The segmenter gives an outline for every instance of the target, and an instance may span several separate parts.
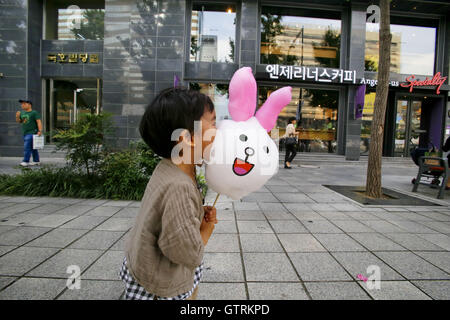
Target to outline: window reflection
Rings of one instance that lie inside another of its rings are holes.
[[[320,152],[335,153],[337,145],[336,140],[337,135],[339,92],[331,90],[292,88],[292,100],[281,112],[277,120],[277,125],[280,137],[284,135],[289,118],[293,117],[297,118],[297,129],[299,132],[299,150],[302,152]],[[272,86],[261,86],[258,91],[259,105],[262,105],[269,95],[279,88]]]
[[[260,59],[262,64],[303,65],[329,67],[340,67],[340,52],[341,22],[338,14],[326,13],[317,13],[298,9],[286,8],[262,7],[261,24],[261,54]],[[314,17],[315,13],[321,19]]]
[[[402,25],[390,24],[392,37],[391,48],[391,64],[390,71],[395,73],[408,74],[430,75],[434,74],[435,51],[436,35],[436,28],[432,27]],[[366,28],[365,59],[365,67],[366,71],[378,71],[379,51],[379,24],[367,23]]]
[[[222,4],[193,4],[191,23],[191,30],[190,61],[221,62],[226,62],[230,63],[234,62],[235,34],[236,21],[235,6]]]
[[[189,86],[190,89],[199,91],[204,94],[208,96],[214,104],[216,115],[216,120],[218,121],[226,119],[232,119],[228,111],[228,103],[229,99],[228,92],[228,84],[223,84],[201,83],[190,83]]]
[[[374,105],[376,93],[374,92],[367,92],[365,95],[363,114],[361,124],[361,132],[360,153],[363,155],[368,155],[369,149],[370,138],[372,121],[373,119]]]

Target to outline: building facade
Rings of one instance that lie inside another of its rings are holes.
[[[258,101],[261,105],[270,93],[281,86],[292,86],[293,99],[280,115],[276,126],[283,133],[288,117],[297,117],[300,134],[300,151],[342,154],[350,161],[367,155],[375,96],[378,61],[378,20],[376,2],[345,0],[301,1],[271,1],[253,0],[231,1],[157,0],[3,0],[0,6],[0,156],[21,156],[23,144],[19,125],[15,121],[15,112],[20,109],[17,99],[30,99],[34,109],[42,113],[45,133],[66,128],[84,113],[105,112],[113,114],[115,133],[108,139],[118,147],[126,147],[131,140],[139,139],[138,124],[147,105],[160,90],[174,85],[174,78],[181,84],[208,94],[214,100],[218,120],[227,119],[228,84],[234,72],[242,66],[251,66],[258,84]],[[416,146],[440,146],[450,133],[449,101],[450,3],[444,0],[428,1],[392,0],[391,5],[391,69],[383,154],[387,156],[409,156],[409,151]]]

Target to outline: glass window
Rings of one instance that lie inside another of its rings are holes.
[[[366,92],[365,97],[363,110],[363,114],[361,124],[361,134],[360,151],[361,155],[368,155],[369,149],[370,136],[374,110],[374,105],[376,93],[375,91],[371,92]]]
[[[190,44],[190,61],[219,62],[232,63],[235,61],[234,57],[236,21],[236,9],[235,5],[217,4],[194,4],[192,9]]]
[[[396,73],[405,74],[434,75],[435,49],[437,28],[433,27],[418,26],[391,24],[391,32],[392,36],[391,49],[391,64],[390,71]],[[366,30],[365,57],[365,71],[378,71],[379,49],[379,24],[371,23],[366,23]]]
[[[104,40],[104,1],[98,1],[94,0],[89,2],[83,1],[60,1],[56,2],[46,1],[46,26],[45,39],[72,40]]]
[[[337,135],[339,92],[332,90],[310,89],[297,88],[292,88],[292,100],[281,112],[278,117],[276,126],[279,130],[280,138],[284,135],[289,118],[293,117],[297,119],[297,129],[299,132],[299,143],[300,151],[307,152],[320,152],[335,153],[337,145],[336,139]],[[273,86],[262,86],[258,88],[259,105],[262,105],[270,94],[278,88]]]
[[[228,111],[228,103],[229,99],[228,92],[229,85],[227,84],[198,83],[190,83],[189,85],[190,89],[197,90],[206,95],[209,96],[213,103],[214,103],[216,115],[216,121],[227,119],[232,119]]]
[[[340,52],[341,22],[339,13],[325,11],[317,12],[309,10],[290,8],[263,7],[261,18],[261,39],[260,62],[264,64],[299,65],[330,67],[340,67]]]

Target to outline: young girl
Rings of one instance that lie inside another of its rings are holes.
[[[194,160],[194,146],[201,144],[202,156],[205,149],[213,141],[197,141],[194,137],[194,121],[201,121],[202,137],[205,130],[215,130],[215,117],[214,105],[208,97],[198,92],[180,88],[172,88],[161,91],[148,107],[142,118],[140,125],[140,135],[152,150],[163,158],[155,169],[147,186],[141,204],[140,210],[126,242],[125,255],[120,275],[126,285],[125,298],[130,299],[172,300],[195,299],[198,287],[203,271],[203,258],[204,248],[213,231],[216,221],[216,210],[211,207],[202,207],[202,197],[197,187]],[[181,163],[171,155],[177,142],[181,144],[181,152],[184,159]],[[186,129],[179,141],[172,141],[173,132],[180,129]]]

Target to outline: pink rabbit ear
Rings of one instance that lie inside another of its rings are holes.
[[[261,125],[269,132],[275,125],[279,114],[284,107],[290,102],[292,98],[291,93],[292,87],[283,87],[270,94],[268,98],[262,106],[257,112],[255,116],[258,120]]]
[[[243,67],[235,72],[230,82],[229,89],[229,100],[228,109],[231,116],[234,121],[245,121],[253,116],[256,108],[256,83],[250,67]]]

